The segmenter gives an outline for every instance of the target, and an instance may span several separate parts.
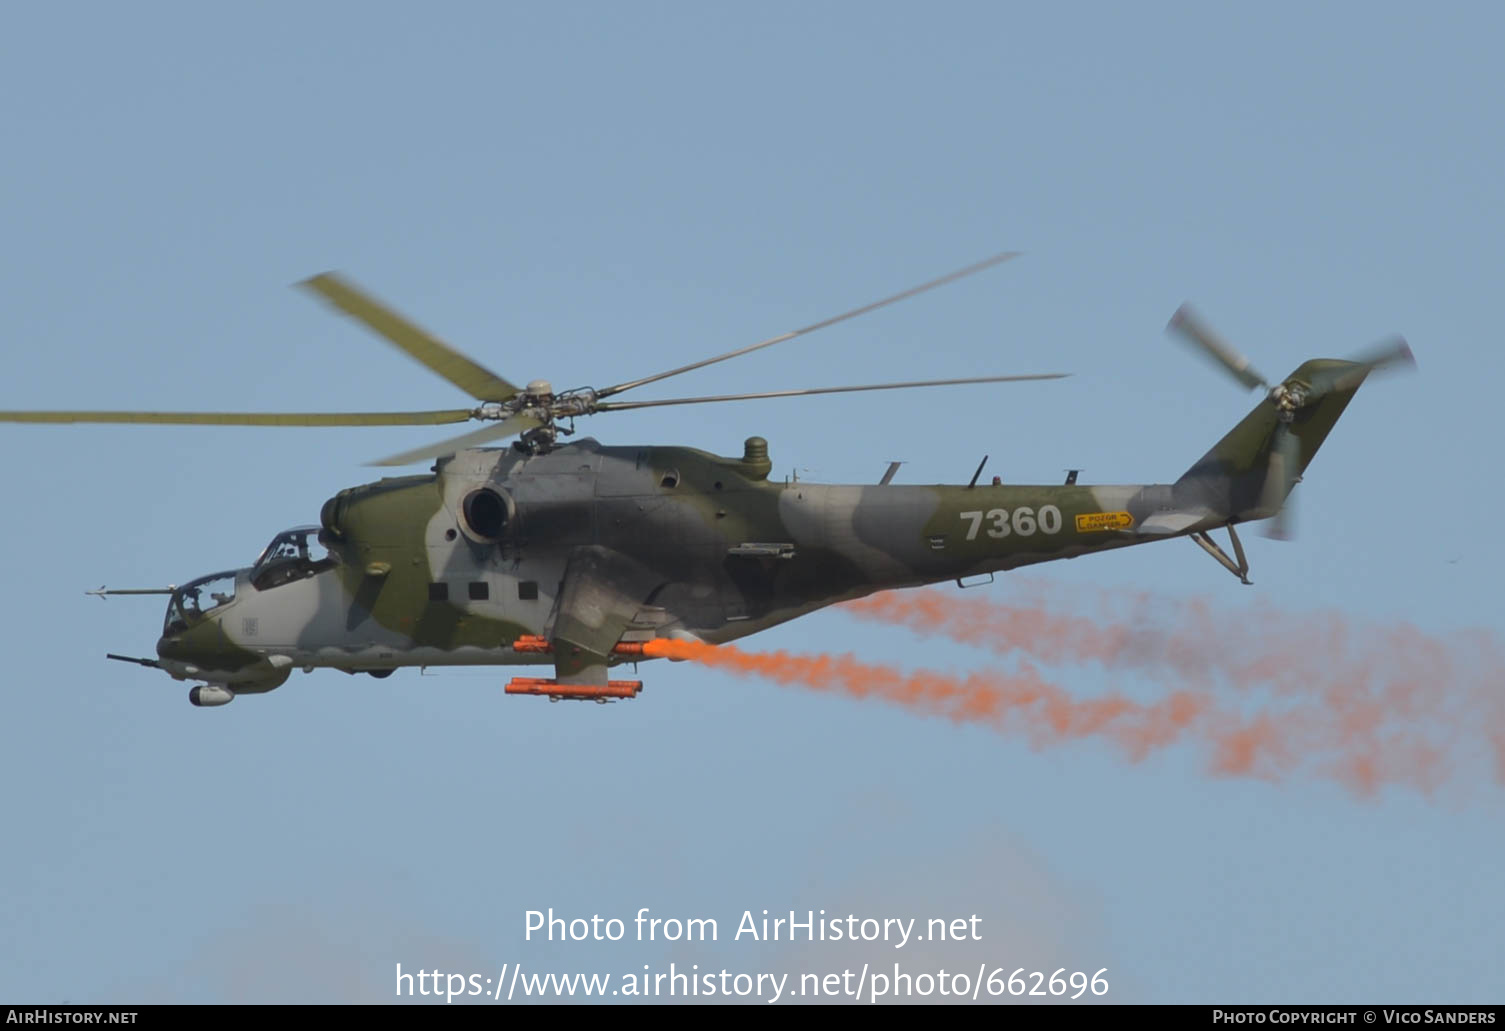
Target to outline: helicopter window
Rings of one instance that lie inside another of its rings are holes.
[[[538,585],[536,581],[520,581],[518,584],[518,595],[520,600],[538,600]]]
[[[262,553],[253,567],[251,577],[253,585],[259,591],[268,590],[297,580],[301,580],[333,567],[336,561],[321,542],[318,527],[306,526],[286,531],[277,535]]]
[[[236,575],[233,571],[204,577],[191,582],[176,590],[170,598],[165,624],[165,633],[181,633],[200,621],[210,612],[234,600],[236,592]]]
[[[428,595],[430,601],[437,602],[443,602],[448,600],[448,584],[443,582],[430,582]]]
[[[489,597],[489,586],[487,582],[480,581],[469,583],[469,598],[472,600],[487,600]]]

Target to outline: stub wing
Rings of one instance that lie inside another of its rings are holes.
[[[615,681],[607,678],[611,655],[627,654],[621,641],[660,579],[635,559],[598,545],[577,548],[568,562],[561,592],[543,640],[530,639],[523,645],[526,650],[551,651],[556,662],[554,679],[515,678],[507,687],[507,693],[546,695],[553,699],[607,700],[635,697],[642,687],[641,681]]]

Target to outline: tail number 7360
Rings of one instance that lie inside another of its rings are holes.
[[[961,519],[968,522],[966,541],[976,540],[980,529],[985,529],[987,536],[994,538],[1005,538],[1011,533],[1027,537],[1037,531],[1048,534],[1058,533],[1062,523],[1061,513],[1055,505],[1046,505],[1036,510],[1027,506],[1017,507],[1011,511],[1000,508],[985,511],[960,512]]]

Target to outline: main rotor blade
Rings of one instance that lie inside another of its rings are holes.
[[[430,444],[368,463],[374,466],[397,466],[410,464],[419,461],[453,454],[461,450],[482,445],[526,431],[541,424],[541,420],[527,413],[518,413],[504,420],[486,426],[473,432]]]
[[[1188,304],[1184,304],[1173,314],[1166,329],[1178,332],[1189,342],[1200,348],[1222,365],[1241,383],[1249,389],[1269,385],[1264,377],[1254,369],[1248,359],[1241,354],[1212,330]]]
[[[1056,373],[905,382],[869,385],[787,390],[753,393],[644,401],[608,402],[596,406],[596,411],[626,410],[660,406],[812,395],[821,394],[898,389],[952,385],[1043,380],[1066,378],[1069,374]]]
[[[455,350],[333,273],[323,273],[304,281],[299,285],[319,295],[339,310],[361,322],[418,361],[476,399],[486,402],[504,402],[519,393],[519,388]]]
[[[95,411],[0,411],[0,422],[29,423],[80,423],[269,426],[367,426],[434,425],[463,422],[471,418],[471,409],[408,412],[332,413],[258,413]]]
[[[762,349],[861,315],[955,281],[1018,256],[1018,252],[1005,252],[901,292],[863,306],[743,348],[647,377],[615,385],[595,392],[599,399]]]

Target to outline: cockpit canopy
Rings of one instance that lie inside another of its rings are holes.
[[[320,540],[320,526],[302,526],[280,532],[258,557],[250,572],[251,584],[259,591],[269,590],[288,583],[313,576],[334,566],[336,561]]]
[[[170,597],[164,628],[166,634],[182,633],[201,620],[210,612],[234,600],[236,595],[237,571],[228,571],[199,578],[176,589]]]

